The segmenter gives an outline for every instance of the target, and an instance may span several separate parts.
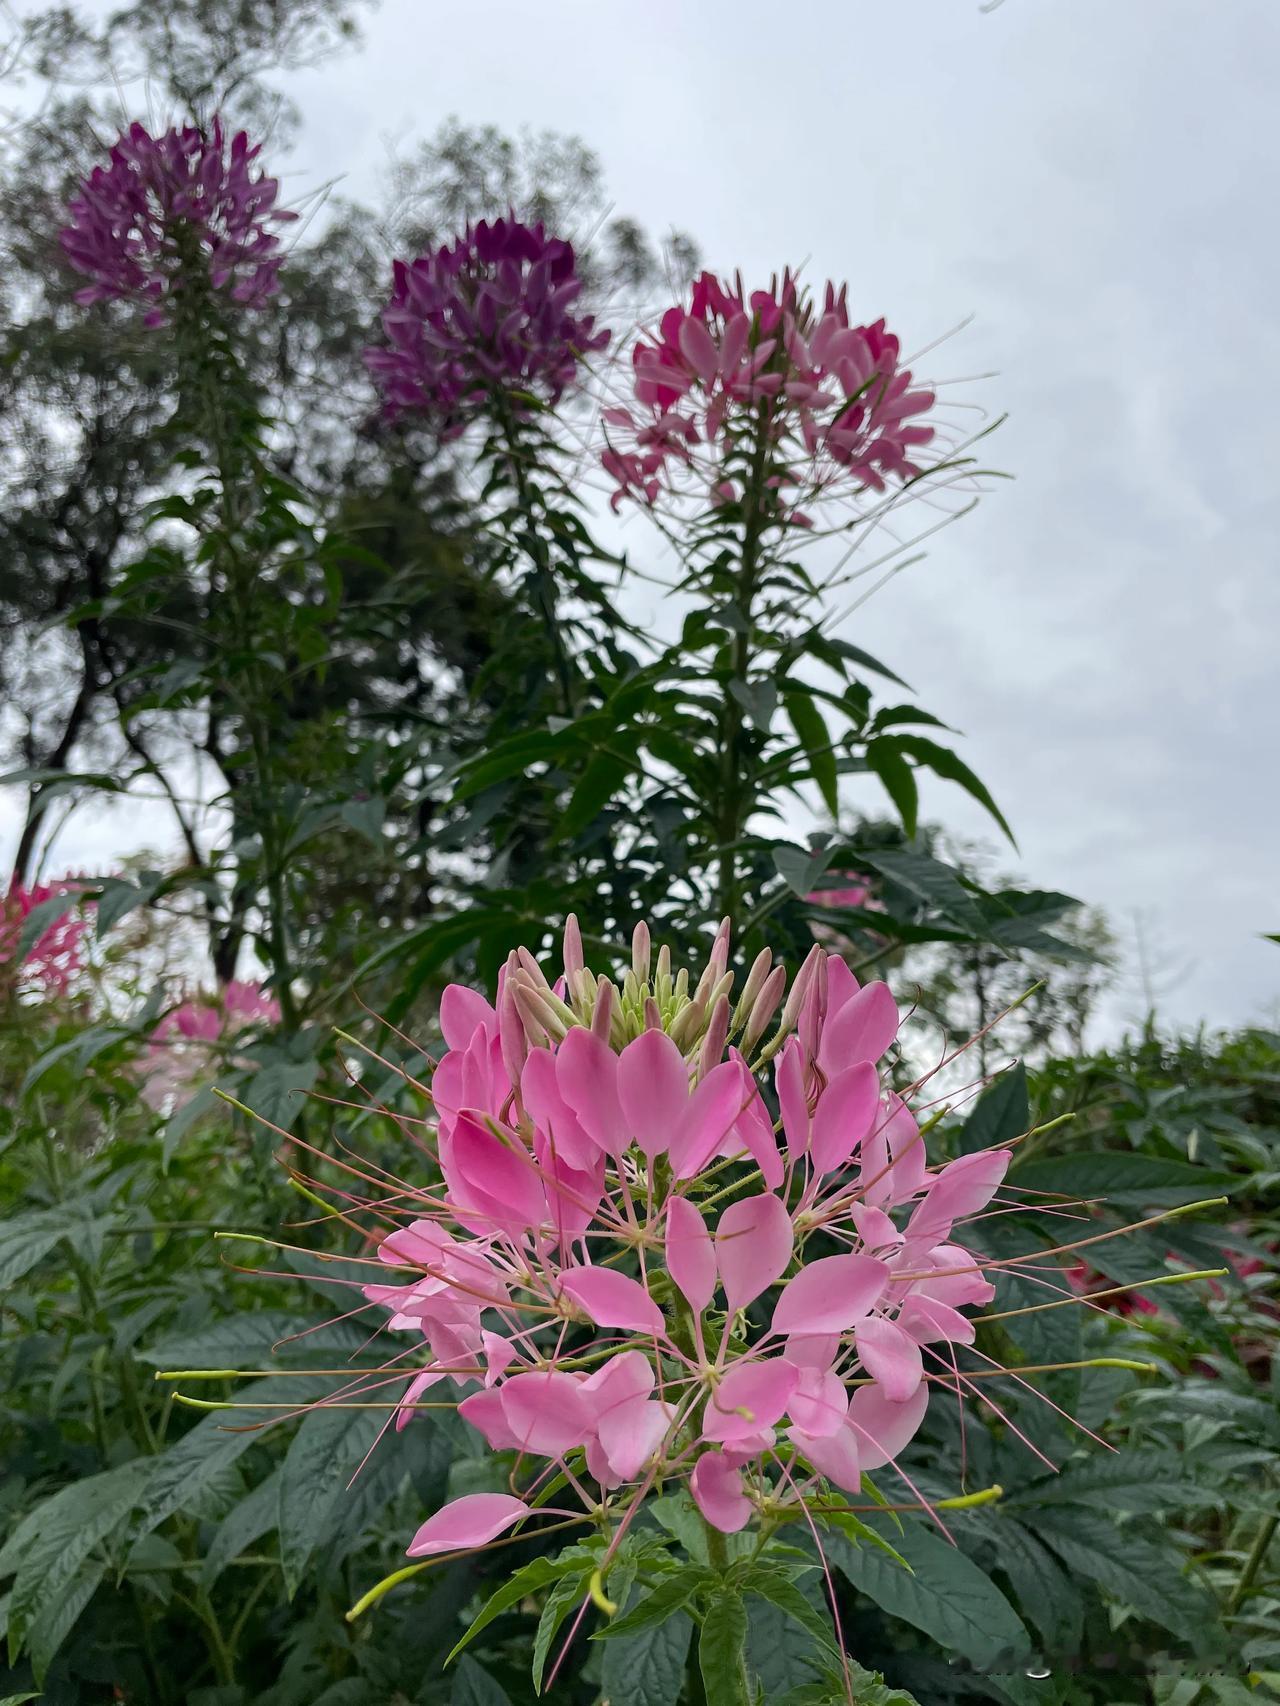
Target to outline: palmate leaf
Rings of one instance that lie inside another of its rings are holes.
[[[1011,1506],[1053,1506],[1087,1504],[1105,1511],[1117,1510],[1129,1513],[1153,1513],[1217,1500],[1220,1490],[1201,1484],[1189,1473],[1183,1457],[1155,1450],[1124,1448],[1113,1454],[1100,1454],[1084,1462],[1067,1464],[1059,1473],[1019,1492],[1008,1501]]]
[[[835,1643],[830,1619],[814,1606],[800,1589],[793,1574],[773,1566],[759,1564],[742,1577],[742,1588],[767,1600],[791,1620],[805,1629],[819,1648],[838,1658],[839,1651]]]
[[[625,1613],[594,1633],[592,1639],[599,1641],[615,1641],[661,1623],[685,1608],[700,1589],[719,1580],[712,1572],[700,1565],[686,1565],[667,1575],[658,1586],[635,1602]]]
[[[583,1601],[591,1571],[585,1570],[577,1574],[567,1574],[558,1581],[548,1596],[540,1616],[534,1639],[532,1659],[532,1676],[535,1690],[541,1692],[545,1669],[553,1641],[565,1620]]]

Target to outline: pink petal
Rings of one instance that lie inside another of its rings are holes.
[[[922,1382],[913,1395],[903,1403],[896,1403],[888,1399],[879,1387],[874,1385],[855,1389],[850,1402],[849,1425],[857,1438],[862,1469],[869,1472],[895,1459],[916,1434],[927,1408],[929,1395],[928,1385]]]
[[[796,1427],[810,1436],[829,1437],[842,1427],[847,1416],[849,1400],[845,1385],[833,1371],[802,1366],[797,1385],[788,1403],[788,1413]]]
[[[618,1097],[618,1057],[601,1039],[581,1026],[570,1030],[555,1055],[557,1082],[561,1095],[590,1137],[610,1154],[618,1154],[626,1147],[630,1134]]]
[[[647,1291],[638,1281],[611,1268],[583,1267],[564,1272],[560,1279],[560,1290],[574,1301],[597,1326],[626,1328],[657,1334],[663,1332],[664,1324],[661,1312]]]
[[[485,1199],[498,1204],[521,1229],[542,1223],[546,1215],[545,1192],[532,1157],[500,1140],[469,1111],[463,1111],[456,1120],[450,1144],[450,1161],[458,1175]]]
[[[716,1288],[717,1272],[715,1248],[702,1215],[686,1198],[672,1196],[667,1203],[666,1262],[670,1276],[695,1312],[701,1312],[710,1302]]]
[[[825,1371],[833,1367],[840,1350],[840,1337],[838,1333],[819,1335],[803,1333],[788,1336],[784,1348],[784,1357],[800,1369],[810,1367]]]
[[[536,1048],[530,1051],[521,1073],[521,1097],[528,1113],[537,1128],[549,1136],[559,1157],[576,1169],[586,1169],[602,1152],[600,1146],[590,1137],[560,1093],[554,1055],[547,1048]]]
[[[719,365],[719,353],[715,343],[705,325],[700,321],[687,316],[679,327],[678,340],[681,352],[692,369],[705,381],[714,379]]]
[[[400,1400],[396,1415],[395,1426],[397,1432],[401,1431],[413,1418],[416,1413],[415,1401],[423,1392],[446,1377],[442,1374],[428,1370],[424,1370],[415,1376],[410,1382]]]
[[[815,1169],[820,1174],[832,1171],[844,1165],[874,1126],[880,1114],[880,1086],[875,1066],[863,1061],[839,1073],[821,1093],[814,1113],[810,1151]]]
[[[656,1400],[638,1399],[615,1406],[599,1422],[597,1433],[611,1469],[623,1481],[632,1480],[659,1448],[670,1425],[671,1414],[670,1407]]]
[[[631,1350],[614,1355],[582,1383],[579,1390],[590,1402],[597,1419],[615,1404],[649,1396],[655,1384],[655,1376],[649,1361],[641,1351]]]
[[[433,1221],[417,1220],[406,1226],[396,1228],[383,1239],[378,1249],[378,1258],[390,1264],[406,1264],[424,1269],[439,1268],[443,1249],[452,1241]]]
[[[728,1370],[708,1400],[703,1417],[703,1437],[722,1441],[740,1439],[770,1426],[781,1417],[800,1378],[799,1370],[779,1357],[768,1361],[739,1362]]]
[[[809,1149],[809,1114],[804,1087],[804,1054],[798,1040],[793,1036],[786,1042],[775,1068],[775,1081],[788,1153],[793,1160]]]
[[[918,1271],[930,1273],[930,1277],[915,1283],[913,1290],[956,1308],[972,1304],[985,1304],[993,1300],[996,1288],[983,1274],[974,1255],[961,1245],[939,1244],[917,1265]]]
[[[739,1532],[750,1519],[754,1507],[742,1489],[741,1471],[726,1460],[722,1454],[707,1451],[696,1462],[690,1480],[690,1492],[706,1520],[723,1533]]]
[[[784,1169],[773,1128],[773,1121],[761,1097],[756,1093],[754,1081],[740,1053],[735,1048],[732,1059],[738,1064],[743,1081],[743,1098],[745,1106],[729,1136],[726,1148],[734,1155],[744,1148],[758,1164],[765,1186],[770,1190],[776,1190],[783,1183]]]
[[[832,1483],[848,1493],[855,1493],[859,1490],[861,1466],[859,1444],[851,1429],[846,1426],[829,1435],[807,1434],[797,1428],[788,1429],[788,1436],[811,1466]]]
[[[504,1413],[520,1449],[557,1457],[573,1447],[582,1445],[591,1428],[588,1404],[582,1397],[579,1383],[568,1374],[553,1369],[512,1376],[499,1389]]]
[[[440,1509],[419,1528],[407,1550],[407,1556],[418,1557],[486,1544],[529,1513],[529,1507],[519,1499],[507,1494],[483,1493],[461,1497]]]
[[[858,1324],[855,1336],[858,1354],[865,1371],[873,1378],[889,1400],[896,1403],[904,1403],[917,1391],[923,1378],[921,1351],[918,1343],[894,1323],[880,1317],[873,1317]]]
[[[618,1060],[617,1091],[623,1114],[639,1146],[650,1159],[668,1149],[690,1103],[688,1069],[677,1045],[663,1031],[649,1030],[627,1044]]]
[[[917,1194],[926,1181],[926,1151],[916,1121],[899,1096],[891,1095],[887,1098],[886,1111],[863,1143],[860,1159],[859,1183],[865,1204],[881,1207],[889,1207],[908,1200]]]
[[[844,961],[835,955],[829,955],[827,961],[827,1006],[828,1022],[839,1011],[859,992],[860,986],[856,977]],[[829,892],[824,898],[827,904],[861,905],[866,897],[866,888],[859,888],[837,891],[839,898]]]
[[[935,1177],[908,1221],[906,1235],[909,1240],[927,1240],[937,1244],[949,1238],[954,1223],[974,1215],[987,1205],[1005,1176],[1011,1158],[1007,1150],[991,1150],[963,1156],[947,1164]]]
[[[715,1067],[701,1080],[689,1101],[670,1148],[675,1179],[683,1180],[698,1174],[717,1150],[742,1110],[744,1096],[740,1073],[734,1062],[725,1061]]]
[[[497,1012],[483,996],[463,985],[451,984],[444,989],[440,1004],[440,1024],[447,1046],[452,1050],[463,1050],[470,1044],[477,1028],[483,1025],[496,1035],[497,1031]]]
[[[722,1285],[731,1313],[746,1306],[782,1275],[790,1260],[794,1244],[793,1228],[783,1200],[771,1193],[764,1193],[732,1203],[722,1214],[715,1234],[715,1249]]]
[[[887,1263],[860,1254],[822,1258],[807,1264],[783,1289],[775,1307],[771,1329],[774,1333],[816,1335],[839,1333],[868,1315],[891,1277]]]
[[[898,1010],[887,985],[882,982],[873,982],[860,990],[833,1016],[829,1016],[824,1029],[818,1062],[829,1077],[856,1063],[878,1061],[896,1037],[899,1020]]]
[[[911,1293],[904,1301],[897,1318],[898,1325],[920,1344],[941,1341],[953,1343],[973,1344],[976,1333],[974,1323],[949,1305],[919,1293]]]
[[[459,1404],[458,1413],[483,1436],[494,1451],[518,1449],[520,1442],[512,1430],[503,1406],[501,1389],[491,1388],[471,1395]]]

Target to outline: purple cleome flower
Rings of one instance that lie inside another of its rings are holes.
[[[595,329],[593,317],[572,312],[582,289],[571,244],[547,234],[542,224],[527,226],[513,216],[469,226],[453,243],[409,263],[395,262],[393,295],[381,318],[389,346],[368,349],[364,359],[381,387],[389,417],[415,412],[429,417],[445,434],[457,434],[496,392],[518,413],[525,414],[537,403],[555,404],[573,381],[580,358],[607,346],[610,332]]]
[[[185,257],[181,238],[194,239],[206,259],[212,286],[240,305],[257,305],[278,289],[279,238],[273,227],[298,217],[275,206],[279,182],[252,167],[260,151],[242,131],[232,137],[228,151],[220,120],[215,119],[209,133],[194,126],[171,129],[156,138],[137,122],[111,147],[109,167],[96,167],[67,207],[71,222],[59,235],[68,262],[92,282],[76,293],[78,303],[131,298],[147,306],[146,325],[164,324],[166,300],[181,287]]]

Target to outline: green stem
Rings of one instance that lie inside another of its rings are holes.
[[[755,1695],[751,1685],[744,1641],[730,1661],[730,1675],[724,1679],[726,1686],[718,1696],[720,1702],[732,1702],[732,1706],[754,1706]],[[731,1563],[726,1536],[703,1517],[709,1565],[725,1581]]]
[[[737,624],[730,651],[730,670],[722,707],[719,795],[715,817],[718,848],[717,917],[736,917],[739,899],[737,849],[750,808],[749,790],[743,789],[744,749],[744,711],[731,689],[733,682],[747,683],[752,660],[752,609],[758,586],[762,546],[767,520],[764,509],[765,481],[769,462],[768,403],[763,402],[757,420],[757,437],[743,500],[748,505],[734,589]]]
[[[1280,1521],[1280,1515],[1272,1514],[1263,1521],[1238,1579],[1226,1603],[1226,1611],[1228,1615],[1235,1613],[1246,1601],[1265,1560]]]

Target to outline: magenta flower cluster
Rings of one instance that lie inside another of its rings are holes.
[[[906,482],[923,472],[915,457],[935,436],[920,420],[936,400],[900,363],[900,343],[880,319],[864,326],[850,323],[846,288],[826,284],[821,310],[799,290],[791,275],[746,299],[740,279],[731,285],[705,272],[693,286],[690,306],[667,309],[652,336],[639,338],[632,353],[631,397],[603,412],[608,443],[601,462],[615,484],[614,508],[627,497],[652,506],[664,494],[723,505],[740,499],[745,482],[760,474],[759,457],[779,517],[803,526],[808,519],[803,506],[848,489],[882,492],[890,480]]]
[[[241,305],[257,305],[277,290],[282,257],[277,227],[297,216],[276,206],[278,182],[254,167],[261,149],[239,131],[227,143],[217,118],[208,131],[192,126],[173,128],[154,138],[141,123],[133,123],[111,149],[109,166],[95,168],[68,206],[70,222],[59,237],[69,264],[92,281],[76,294],[80,303],[129,298],[146,307],[145,324],[155,326],[165,322],[167,300],[182,287],[193,247],[199,250],[213,288]]]
[[[922,1423],[932,1389],[960,1397],[972,1384],[957,1356],[975,1339],[965,1308],[993,1298],[987,1260],[963,1241],[963,1225],[986,1212],[1010,1161],[999,1146],[931,1168],[917,1119],[886,1083],[881,1063],[897,1037],[899,1010],[883,982],[861,987],[843,962],[816,946],[790,991],[766,949],[734,1002],[725,926],[696,985],[637,929],[631,967],[620,987],[588,970],[571,920],[563,975],[553,983],[523,949],[508,959],[495,1005],[460,985],[446,989],[440,1014],[448,1049],[431,1078],[434,1131],[414,1122],[414,1142],[437,1159],[444,1183],[413,1191],[397,1178],[395,1202],[371,1204],[386,1224],[378,1253],[392,1272],[363,1292],[430,1354],[395,1358],[377,1384],[402,1374],[398,1425],[445,1379],[474,1389],[458,1408],[495,1451],[516,1454],[508,1491],[465,1495],[428,1518],[409,1546],[413,1557],[484,1543],[549,1506],[540,1491],[560,1474],[585,1502],[618,1513],[617,1539],[653,1485],[685,1484],[708,1523],[723,1531],[857,1493],[865,1473],[895,1463]]]
[[[557,402],[572,383],[582,358],[607,346],[610,332],[596,329],[593,317],[575,312],[582,286],[571,244],[548,235],[541,224],[527,225],[512,216],[469,226],[456,241],[410,263],[396,261],[392,297],[381,318],[388,345],[366,351],[366,362],[382,389],[388,415],[420,414],[445,434],[456,433],[497,394],[519,415]]]
[[[38,988],[47,995],[65,996],[84,967],[84,941],[89,922],[78,909],[77,893],[79,885],[71,878],[29,888],[15,881],[0,900],[0,981],[12,980],[21,985]],[[19,948],[27,919],[36,907],[65,896],[68,906],[45,925],[20,959]]]

